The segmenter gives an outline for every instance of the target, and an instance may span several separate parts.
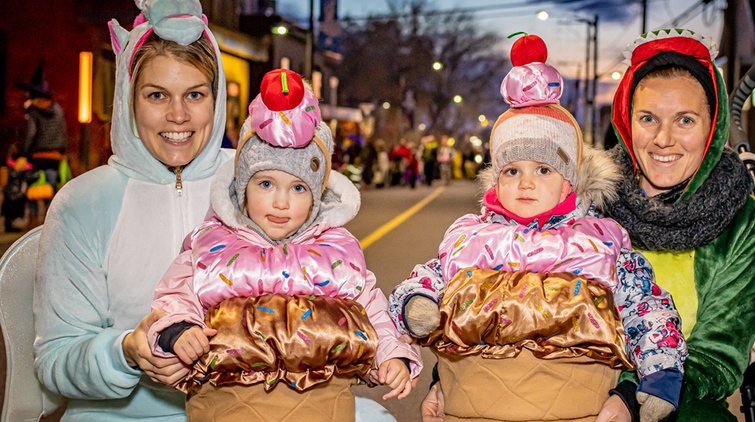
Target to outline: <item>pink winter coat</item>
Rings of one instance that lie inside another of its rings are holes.
[[[270,294],[301,295],[312,295],[354,300],[363,306],[372,325],[378,335],[377,365],[391,358],[409,358],[412,377],[418,376],[422,366],[418,349],[398,341],[399,333],[387,312],[387,299],[381,290],[377,288],[374,274],[366,268],[364,256],[359,241],[341,225],[354,217],[359,206],[359,194],[350,182],[338,173],[332,173],[327,187],[338,195],[336,202],[328,202],[328,195],[323,199],[320,214],[313,225],[287,243],[274,244],[242,223],[242,217],[229,201],[227,187],[232,177],[232,166],[225,165],[219,171],[213,184],[212,203],[214,214],[193,231],[184,243],[185,251],[178,256],[158,284],[152,308],[163,308],[169,314],[153,324],[148,333],[148,340],[155,356],[172,356],[161,349],[157,343],[160,332],[175,323],[185,321],[204,327],[204,313],[211,307],[227,299],[235,297],[253,297]]]

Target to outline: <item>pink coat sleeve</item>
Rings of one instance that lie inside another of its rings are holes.
[[[182,253],[175,259],[157,286],[152,306],[153,309],[163,308],[168,314],[153,324],[148,331],[148,341],[154,355],[160,357],[170,357],[174,355],[162,350],[157,343],[159,335],[164,329],[178,322],[188,322],[204,327],[204,312],[194,292],[192,254],[190,250]]]
[[[378,335],[378,346],[376,360],[377,367],[387,360],[394,358],[409,358],[412,379],[418,376],[423,366],[419,348],[417,345],[411,345],[401,342],[398,338],[400,334],[390,317],[387,310],[388,303],[384,294],[376,285],[376,277],[371,271],[367,271],[366,281],[364,291],[355,299],[365,308],[368,317]]]

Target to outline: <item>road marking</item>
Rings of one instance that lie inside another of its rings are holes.
[[[363,250],[384,236],[427,205],[442,193],[445,189],[445,187],[441,186],[413,206],[391,220],[376,230],[360,241]]]

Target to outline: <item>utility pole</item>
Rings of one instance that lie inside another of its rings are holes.
[[[647,0],[641,0],[642,16],[642,27],[641,34],[645,34],[647,31]]]
[[[593,83],[592,92],[592,123],[593,127],[591,128],[592,136],[591,145],[595,145],[597,121],[599,116],[598,111],[597,99],[598,91],[598,70],[597,66],[598,62],[598,16],[596,13],[592,22],[593,30],[593,78],[592,85]]]
[[[305,78],[311,81],[312,79],[314,64],[313,66],[314,58],[314,0],[309,0],[309,28],[306,35],[306,39],[305,66]]]

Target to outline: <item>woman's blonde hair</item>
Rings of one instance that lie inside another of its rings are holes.
[[[196,68],[211,81],[213,99],[217,97],[219,65],[214,49],[208,38],[203,36],[196,41],[186,46],[181,45],[175,42],[162,39],[153,32],[134,54],[133,63],[130,74],[132,80],[130,94],[130,105],[133,114],[134,100],[136,93],[136,87],[142,71],[147,64],[155,58],[161,56],[166,56],[174,58],[183,63],[188,64]]]

